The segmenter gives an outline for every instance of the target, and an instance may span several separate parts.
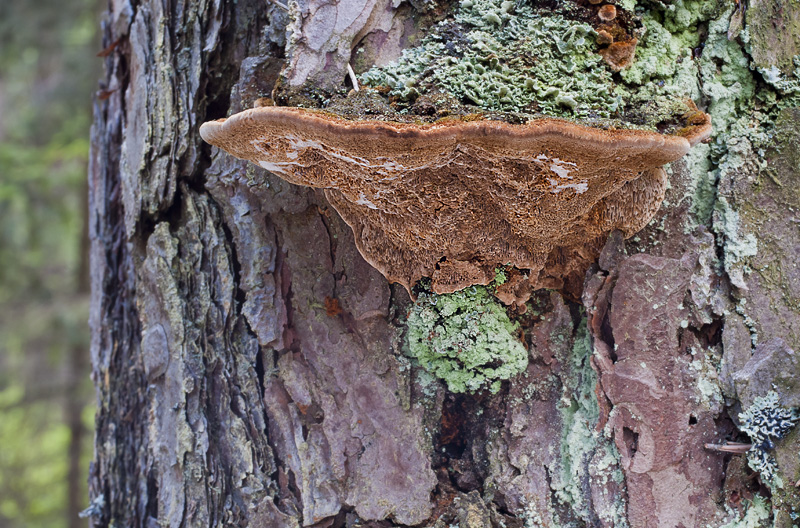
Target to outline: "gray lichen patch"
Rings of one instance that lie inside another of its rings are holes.
[[[786,436],[795,426],[800,418],[797,409],[790,409],[780,405],[778,395],[775,391],[770,391],[765,396],[755,399],[752,405],[745,411],[739,414],[740,429],[750,437],[753,446],[747,454],[748,462],[751,468],[760,473],[765,480],[779,487],[783,487],[779,480],[777,464],[773,456],[769,453],[775,446],[775,442]]]

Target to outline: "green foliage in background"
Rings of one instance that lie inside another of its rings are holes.
[[[0,455],[0,522],[3,526],[38,528],[68,526],[66,515],[67,488],[65,484],[67,473],[67,449],[70,439],[70,428],[59,418],[59,409],[46,401],[35,404],[25,403],[24,388],[19,384],[13,384],[0,392],[0,437],[3,443]],[[91,406],[86,406],[83,421],[87,428],[91,427],[94,412]],[[91,451],[85,448],[81,458],[81,467],[88,469]]]
[[[82,244],[92,95],[103,63],[95,56],[98,50],[98,14],[103,5],[93,0],[29,0],[22,2],[0,1],[0,210],[0,527],[63,528],[87,524],[68,515],[68,449],[75,435],[75,408],[83,425],[79,498],[85,508],[88,464],[91,451],[92,393],[88,369],[88,295],[85,280],[79,280],[86,266]]]

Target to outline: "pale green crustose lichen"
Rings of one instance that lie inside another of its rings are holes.
[[[744,515],[740,518],[731,521],[717,528],[765,528],[769,526],[768,522],[771,515],[771,508],[769,503],[762,495],[755,494],[750,502],[746,501],[747,507]]]
[[[409,354],[418,360],[421,366],[444,381],[452,392],[472,392],[485,388],[497,393],[503,381],[524,371],[528,363],[528,350],[519,338],[519,324],[511,321],[502,305],[482,286],[472,286],[463,290],[450,294],[439,295],[423,292],[412,307],[407,320]]]
[[[560,462],[558,470],[553,471],[551,486],[555,496],[562,504],[569,506],[578,517],[588,522],[592,517],[591,499],[582,481],[583,475],[595,473],[601,479],[613,478],[618,483],[624,479],[619,466],[619,454],[613,442],[595,429],[601,414],[595,394],[598,374],[592,369],[590,358],[594,354],[586,318],[579,323],[570,355],[566,360],[569,366],[569,375],[562,378],[564,385],[564,394],[560,408],[562,420],[562,436],[560,444]],[[605,503],[613,506],[593,512],[612,526],[626,527],[624,499]]]

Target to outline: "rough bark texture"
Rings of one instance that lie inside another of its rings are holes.
[[[379,0],[357,10],[352,3],[293,2],[290,13],[262,0],[141,1],[111,0],[104,23],[105,45],[117,44],[106,61],[105,99],[96,101],[90,178],[93,368],[99,403],[89,513],[94,526],[577,526],[690,527],[720,524],[761,490],[739,459],[702,448],[735,437],[734,415],[776,384],[785,405],[797,405],[800,275],[796,268],[800,111],[785,107],[776,119],[778,132],[765,152],[772,176],[762,175],[754,147],[741,147],[745,161],[736,171],[721,171],[709,191],[718,213],[698,228],[688,221],[702,156],[672,164],[666,203],[651,225],[630,242],[613,235],[587,279],[581,304],[542,290],[533,295],[524,330],[532,358],[527,370],[495,394],[455,395],[404,356],[403,321],[410,301],[404,289],[389,283],[356,252],[352,233],[318,191],[298,187],[201,143],[198,124],[250,107],[256,98],[269,95],[285,62],[286,26],[291,20],[293,53],[282,84],[318,82],[324,88],[344,83],[347,54],[358,41],[368,63],[388,63],[418,30],[419,14],[408,5]],[[793,485],[800,475],[800,435],[794,430],[774,451],[786,486],[773,496],[775,525],[790,526],[799,501]],[[739,211],[736,234],[726,227],[721,201]],[[760,250],[741,252],[741,241],[757,233]],[[433,14],[447,16],[444,3]]]

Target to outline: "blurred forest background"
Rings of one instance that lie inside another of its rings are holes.
[[[92,446],[94,395],[89,375],[88,272],[85,220],[91,96],[96,91],[103,60],[96,56],[99,50],[99,13],[104,5],[96,0],[0,0],[0,528],[71,527],[88,525],[76,513],[87,506],[86,482]]]

